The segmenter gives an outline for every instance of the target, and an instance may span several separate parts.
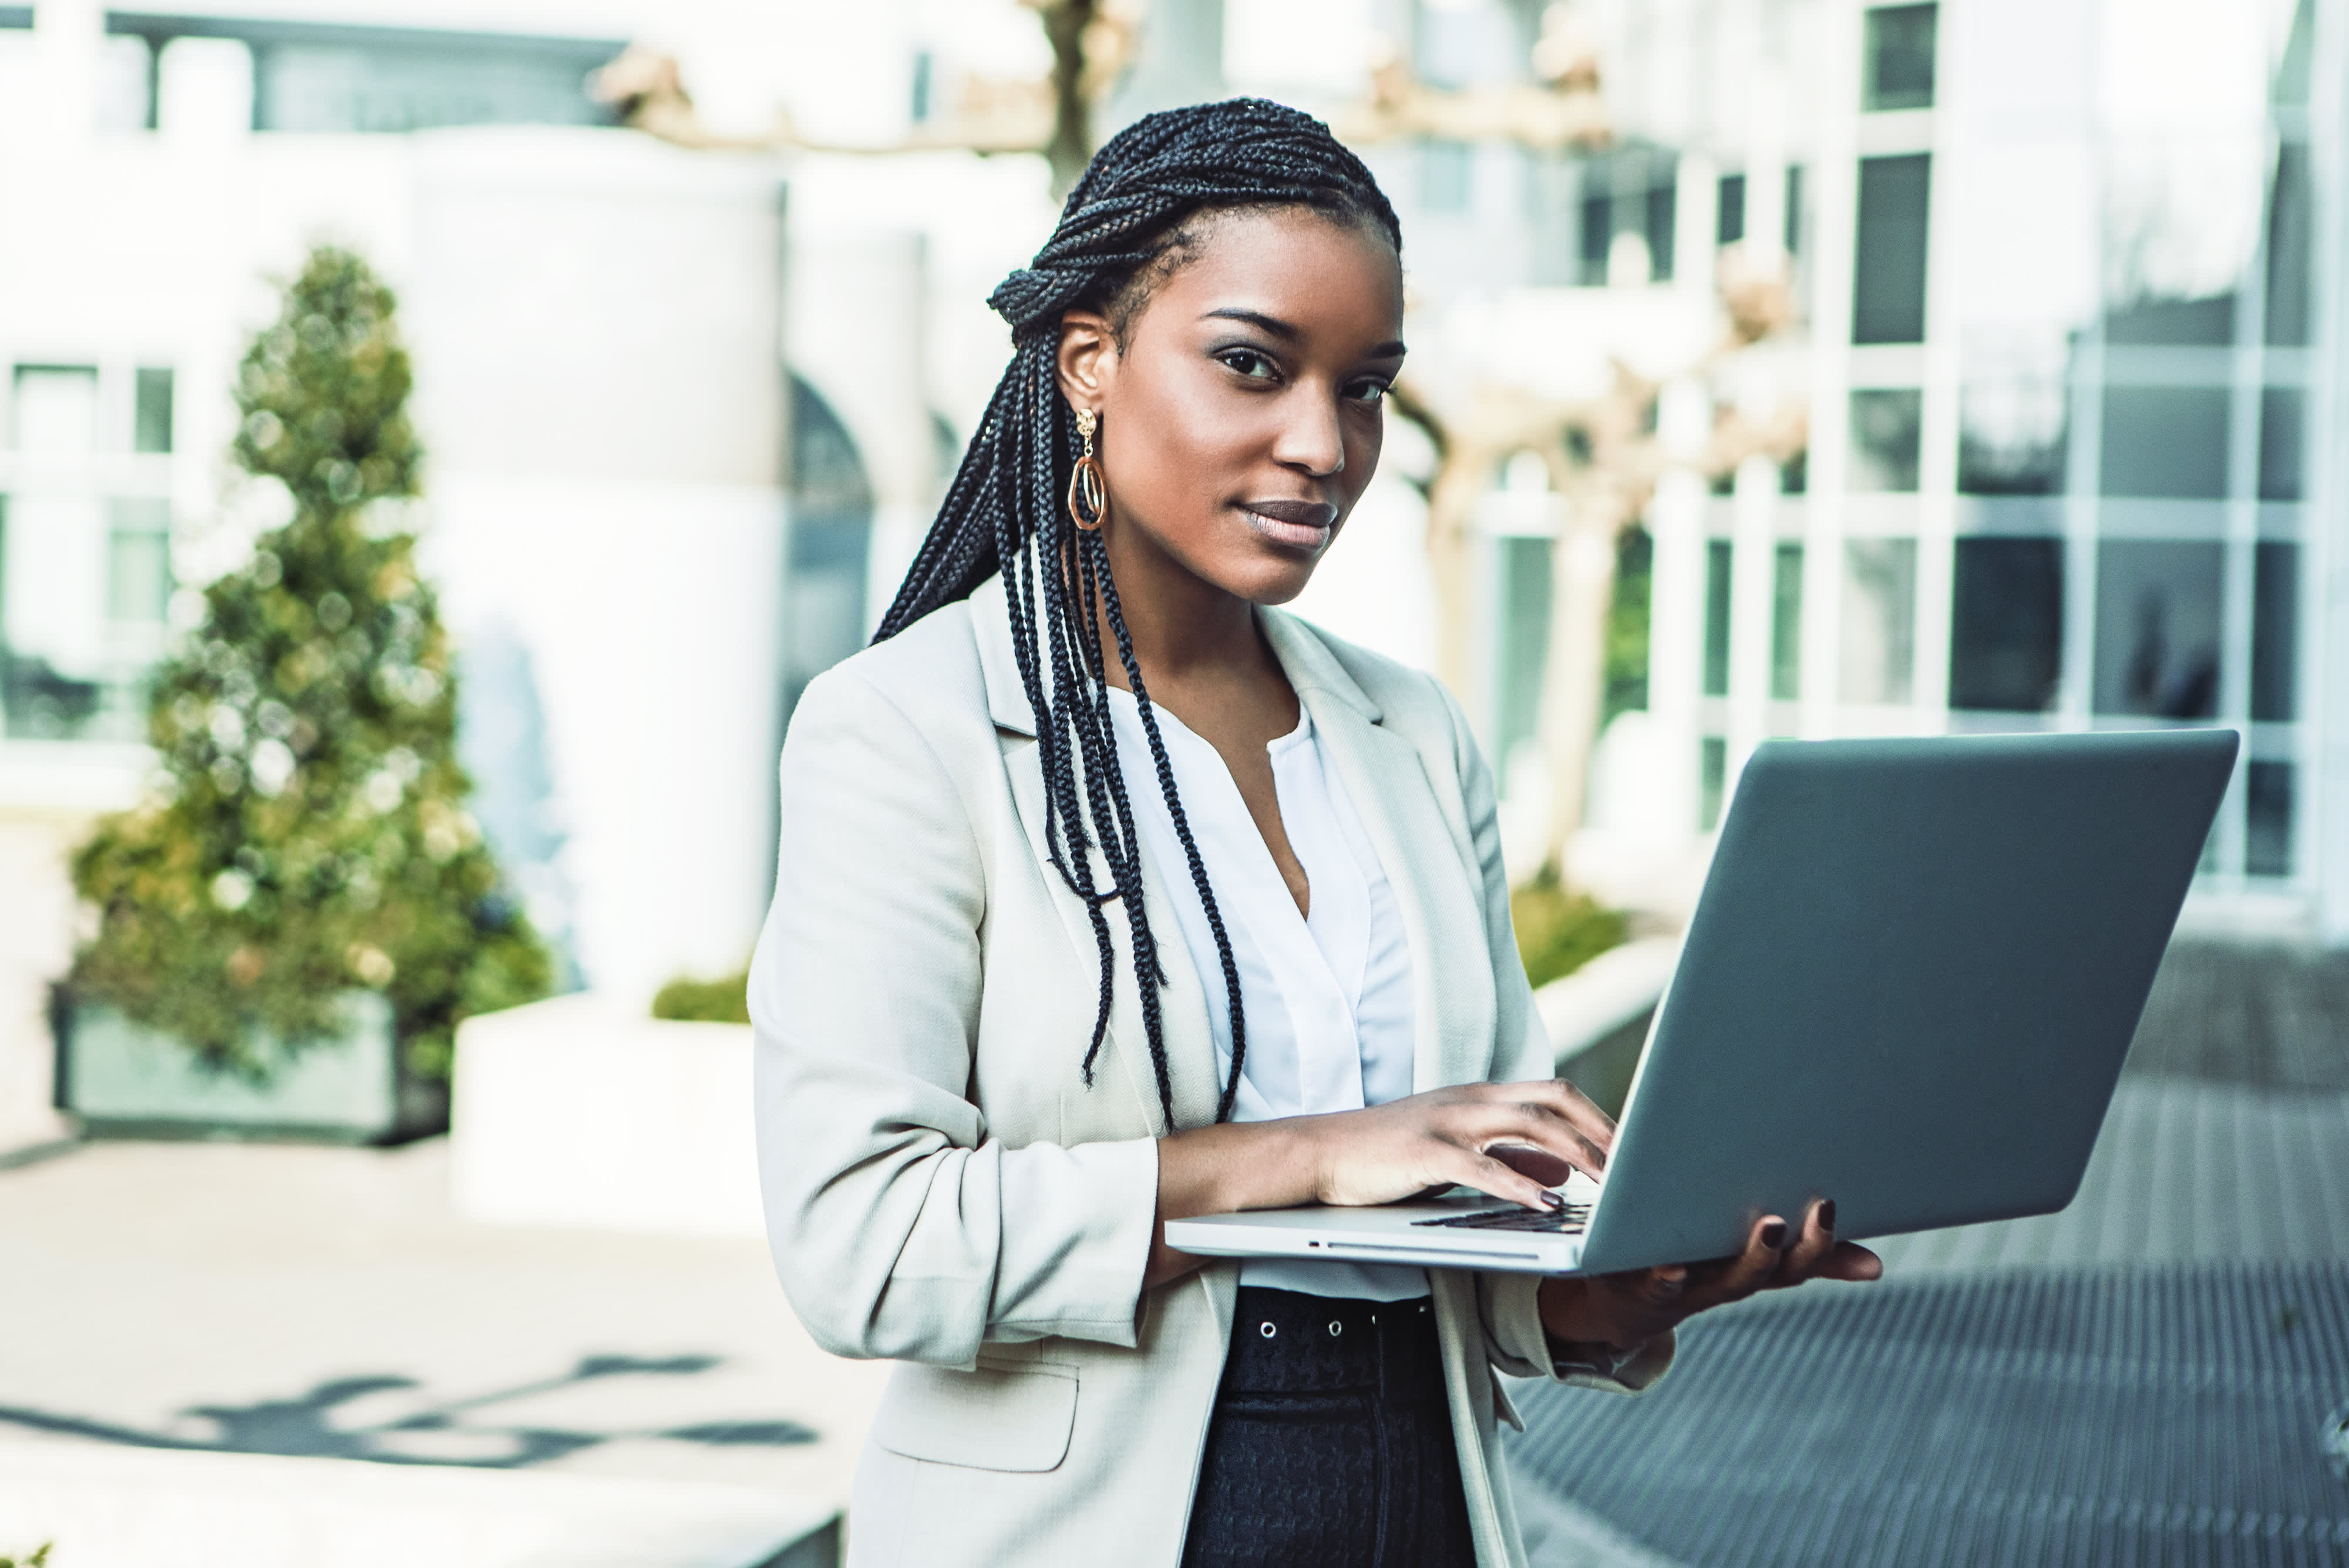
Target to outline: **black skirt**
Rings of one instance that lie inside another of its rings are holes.
[[[1474,1568],[1475,1555],[1431,1303],[1426,1298],[1392,1303],[1323,1297],[1246,1286],[1238,1291],[1231,1345],[1209,1430],[1184,1554],[1186,1568]]]

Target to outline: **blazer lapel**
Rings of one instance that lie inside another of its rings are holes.
[[[1482,1080],[1489,1075],[1493,1030],[1492,960],[1485,946],[1483,916],[1476,892],[1465,877],[1419,749],[1383,722],[1380,708],[1336,659],[1309,627],[1283,612],[1260,611],[1267,636],[1334,761],[1393,890],[1412,955],[1415,987],[1414,1091]]]
[[[1088,970],[1098,961],[1097,936],[1081,900],[1070,892],[1049,860],[1046,803],[1035,717],[1019,672],[1002,578],[997,576],[975,589],[968,601],[991,716],[998,730],[1030,738],[1030,744],[1005,750],[1016,812],[1071,946]],[[1220,1085],[1206,998],[1164,885],[1145,857],[1143,901],[1165,983],[1158,996],[1161,1029],[1177,1126],[1204,1126],[1214,1119]],[[1112,999],[1104,1056],[1114,1056],[1148,1126],[1163,1136],[1165,1128],[1136,976],[1130,922],[1122,903],[1103,906],[1112,945]],[[1086,850],[1095,887],[1110,887],[1107,862],[1096,846]]]

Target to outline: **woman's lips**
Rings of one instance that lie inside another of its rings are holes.
[[[1327,539],[1337,520],[1337,508],[1330,504],[1298,500],[1259,500],[1240,503],[1240,509],[1254,529],[1275,543],[1300,549],[1318,549]]]

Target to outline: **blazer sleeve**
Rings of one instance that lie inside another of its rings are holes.
[[[1066,1335],[1133,1346],[1155,1212],[1158,1156],[1154,1139],[1008,1148],[969,1098],[983,972],[979,933],[987,912],[987,868],[966,801],[924,733],[871,681],[845,668],[812,681],[796,709],[781,759],[780,855],[776,895],[750,970],[757,1144],[769,1238],[778,1275],[798,1315],[818,1343],[835,1355],[970,1366],[982,1343]]]
[[[1555,1060],[1519,955],[1514,930],[1492,776],[1455,699],[1433,680],[1450,715],[1454,765],[1459,778],[1493,965],[1495,1002],[1493,1082],[1517,1082],[1557,1076]],[[1578,1374],[1558,1376],[1537,1304],[1540,1277],[1518,1273],[1478,1273],[1477,1293],[1490,1357],[1495,1368],[1513,1376],[1547,1378],[1616,1392],[1642,1392],[1665,1375],[1675,1355],[1675,1338],[1670,1332],[1655,1339],[1611,1379]]]

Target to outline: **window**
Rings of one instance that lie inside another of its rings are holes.
[[[1612,237],[1612,196],[1605,192],[1585,195],[1580,202],[1580,221],[1578,237],[1578,264],[1576,282],[1584,286],[1603,286],[1607,281],[1609,253]]]
[[[1799,543],[1781,543],[1775,546],[1774,560],[1774,595],[1772,637],[1771,696],[1775,701],[1794,701],[1800,697],[1800,682],[1804,546]]]
[[[2209,719],[2216,716],[2221,610],[2222,546],[2213,542],[2107,538],[2098,545],[2094,696],[2095,712],[2184,720]]]
[[[2218,499],[2226,496],[2230,394],[2224,388],[2108,386],[2104,392],[2101,493],[2114,497]]]
[[[1857,344],[1917,343],[1924,338],[1930,154],[1911,154],[1860,160],[1854,284],[1853,341]]]
[[[1723,176],[1719,182],[1717,203],[1716,235],[1718,243],[1725,245],[1742,241],[1744,232],[1745,198],[1745,176],[1741,173]]]
[[[1786,495],[1802,495],[1807,493],[1807,446],[1795,452],[1779,466],[1780,492]]]
[[[1911,701],[1914,662],[1916,546],[1914,539],[1852,539],[1846,544],[1839,681],[1841,700],[1856,703],[1897,704]]]
[[[1925,4],[1877,8],[1867,12],[1865,23],[1862,109],[1871,111],[1910,109],[1931,107],[1934,98],[1937,5]]]
[[[162,499],[117,499],[111,503],[108,565],[108,618],[119,624],[156,625],[165,620],[173,585],[171,561],[170,504]]]
[[[2292,872],[2292,834],[2295,769],[2288,763],[2252,761],[2247,766],[2245,870],[2251,876],[2288,877]]]
[[[1473,187],[1474,148],[1466,142],[1430,138],[1420,144],[1420,191],[1422,206],[1430,212],[1461,213],[1470,210]]]
[[[1553,541],[1540,536],[1511,535],[1496,538],[1498,624],[1495,651],[1495,761],[1506,781],[1513,754],[1522,746],[1536,742],[1539,727],[1539,707],[1550,632]]]
[[[930,49],[919,49],[915,52],[911,67],[909,89],[909,119],[916,124],[931,119],[933,109],[935,58]]]
[[[810,680],[864,645],[867,634],[866,606],[873,502],[871,486],[854,438],[825,400],[805,381],[793,376],[791,386],[791,513],[785,618],[785,717]]]
[[[1747,183],[1744,172],[1722,177],[1717,200],[1717,240],[1722,244],[1739,243],[1745,237]],[[1804,171],[1800,165],[1790,165],[1785,171],[1785,200],[1783,244],[1790,256],[1800,252]]]
[[[959,470],[966,448],[952,425],[944,414],[934,409],[928,413],[936,481],[942,487],[950,484]]]
[[[1676,191],[1671,183],[1651,187],[1645,193],[1642,207],[1643,233],[1650,257],[1650,280],[1655,283],[1668,282],[1672,279],[1676,225]]]
[[[1961,493],[1982,495],[2046,495],[2063,493],[2067,455],[2067,389],[2059,379],[2020,375],[1970,379],[1961,391],[1957,484]]]
[[[2309,175],[2309,151],[2305,142],[2283,141],[2278,149],[2269,213],[2265,341],[2272,346],[2300,346],[2309,344],[2313,219]]]
[[[133,451],[141,453],[170,453],[173,449],[174,371],[168,368],[141,367],[135,372]]]
[[[1673,276],[1677,226],[1677,158],[1667,151],[1642,143],[1629,143],[1577,160],[1580,197],[1575,207],[1578,217],[1575,282],[1586,287],[1611,282],[1667,282]],[[1634,267],[1629,279],[1621,275],[1632,248],[1626,239],[1636,239],[1647,257],[1644,279]]]
[[[2233,343],[2237,296],[2229,294],[2194,297],[2145,296],[2114,307],[2106,313],[2105,330],[2106,344],[2118,347],[2156,346],[2224,347]]]
[[[2064,621],[2064,547],[2061,540],[2045,537],[1965,537],[1955,541],[1949,703],[1954,709],[2041,712],[2054,707],[2059,691]]]
[[[2288,722],[2296,718],[2296,675],[2298,656],[2299,546],[2293,543],[2269,541],[2257,544],[2255,555],[2251,691],[2251,718],[2259,722]]]
[[[1728,540],[1711,540],[1707,545],[1702,692],[1707,696],[1726,696],[1729,686],[1729,652],[1733,559],[1733,545]]]
[[[1706,736],[1700,741],[1700,831],[1711,832],[1718,826],[1723,807],[1726,781],[1726,742],[1722,736]]]
[[[18,365],[14,372],[11,430],[12,443],[19,452],[44,456],[79,456],[98,449],[97,376],[94,367]]]
[[[1849,489],[1857,493],[1914,493],[1919,487],[1921,421],[1921,392],[1914,389],[1858,390],[1850,395],[1850,433]]]
[[[2289,502],[2302,500],[2303,393],[2300,389],[2270,387],[2262,390],[2259,452],[2259,496],[2263,501]]]

